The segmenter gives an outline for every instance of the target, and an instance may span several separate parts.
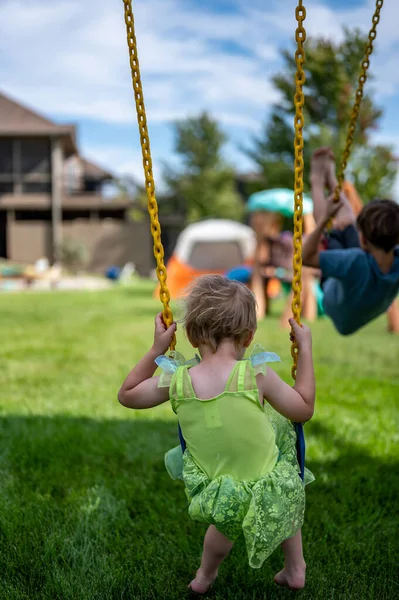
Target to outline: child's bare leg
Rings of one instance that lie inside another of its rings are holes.
[[[314,218],[317,224],[322,220],[325,214],[326,206],[325,190],[326,184],[326,175],[330,160],[329,156],[331,152],[329,148],[321,148],[313,153],[311,164],[311,172],[310,176],[311,188],[311,192],[313,203]]]
[[[201,565],[194,579],[189,586],[195,593],[203,594],[208,591],[217,577],[218,573],[218,568],[223,561],[227,556],[233,547],[233,543],[216,529],[215,525],[210,525],[205,536]]]
[[[303,555],[301,530],[299,530],[295,536],[284,541],[281,545],[284,553],[285,561],[285,568],[277,574],[274,579],[277,584],[292,590],[297,590],[302,589],[305,585],[306,566]]]

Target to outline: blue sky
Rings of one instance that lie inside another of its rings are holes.
[[[156,176],[160,176],[162,161],[173,160],[173,141],[171,122],[207,109],[219,119],[230,139],[225,156],[242,172],[252,167],[240,151],[238,147],[248,144],[252,135],[260,131],[271,104],[279,99],[271,83],[271,76],[280,69],[279,48],[288,47],[293,38],[295,0],[138,0],[134,0],[137,34]],[[0,0],[0,54],[1,90],[58,122],[78,123],[79,144],[83,155],[115,171],[141,177],[140,148],[136,129],[124,27],[122,0],[56,0]],[[377,100],[386,111],[375,139],[393,144],[399,156],[399,120],[396,109],[399,104],[399,32],[399,1],[385,0],[372,67]],[[313,0],[305,3],[308,15],[306,25],[309,34],[339,39],[342,35],[342,24],[369,30],[375,0]]]

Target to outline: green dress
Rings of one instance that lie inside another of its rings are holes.
[[[250,567],[259,568],[281,542],[294,535],[302,527],[305,508],[305,495],[304,484],[300,478],[296,452],[296,436],[292,423],[280,415],[266,401],[264,406],[260,403],[256,376],[256,372],[264,372],[265,364],[258,365],[255,369],[250,359],[236,362],[223,393],[209,400],[201,400],[196,397],[192,384],[189,369],[193,363],[177,366],[170,378],[161,378],[160,385],[169,385],[172,408],[177,415],[187,447],[183,455],[180,445],[168,452],[165,457],[166,467],[172,479],[183,479],[189,503],[189,513],[193,520],[213,525],[233,542],[243,533],[245,539]],[[313,475],[306,469],[305,484],[313,480]]]

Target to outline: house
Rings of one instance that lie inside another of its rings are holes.
[[[148,218],[141,222],[133,221],[128,217],[132,203],[120,194],[111,199],[104,195],[104,185],[114,179],[111,173],[82,158],[79,152],[76,139],[76,129],[74,125],[59,125],[0,93],[0,257],[18,263],[32,263],[45,256],[53,262],[59,261],[66,244],[80,244],[85,250],[88,257],[86,268],[94,272],[103,272],[110,265],[122,266],[128,262],[134,262],[139,273],[147,276],[153,267],[152,248]]]

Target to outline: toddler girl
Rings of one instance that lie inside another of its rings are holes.
[[[302,551],[301,528],[304,516],[305,502],[304,484],[314,479],[310,472],[306,470],[304,483],[300,478],[296,452],[296,436],[291,421],[304,422],[312,418],[315,401],[315,388],[310,329],[289,320],[299,348],[297,378],[293,388],[282,381],[274,371],[266,367],[266,363],[280,360],[277,356],[256,346],[249,359],[244,359],[245,352],[253,340],[256,329],[256,308],[254,296],[245,285],[217,275],[200,277],[192,286],[186,299],[185,328],[188,339],[201,356],[186,363],[181,355],[174,353],[173,358],[164,357],[176,329],[175,323],[167,329],[163,323],[161,313],[156,317],[154,345],[133,369],[121,387],[118,398],[124,406],[136,409],[150,408],[170,400],[173,410],[178,415],[183,444],[166,454],[166,465],[171,477],[183,479],[189,501],[189,514],[195,520],[209,524],[205,538],[201,565],[189,588],[196,594],[207,594],[217,576],[219,566],[226,557],[240,534],[244,535],[250,566],[258,569],[280,543],[285,557],[285,568],[275,576],[276,583],[292,589],[301,589],[305,583],[305,564]],[[164,370],[160,377],[153,377],[158,364]]]

